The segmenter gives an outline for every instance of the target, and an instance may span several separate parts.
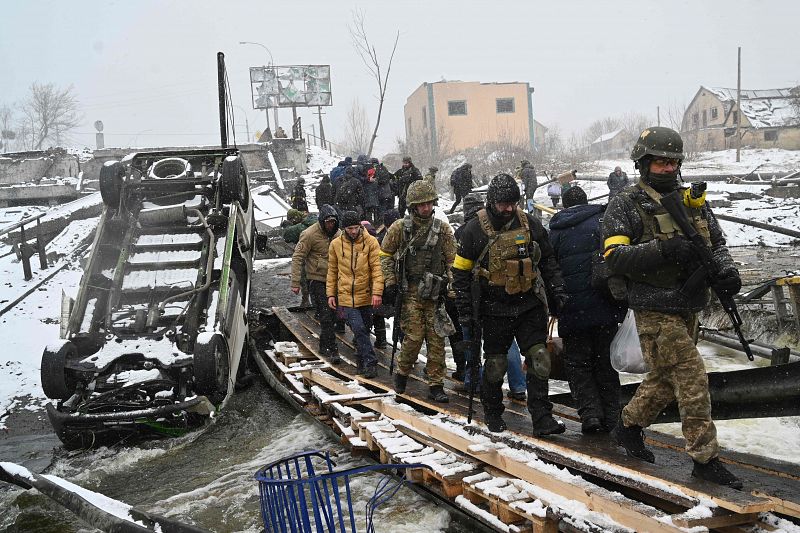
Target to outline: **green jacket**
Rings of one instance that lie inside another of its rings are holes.
[[[301,234],[306,228],[310,227],[317,222],[317,214],[310,214],[300,223],[285,227],[283,234],[285,242],[294,244],[298,243]]]

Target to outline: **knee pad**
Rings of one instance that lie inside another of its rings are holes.
[[[551,361],[550,354],[545,344],[536,344],[524,352],[527,368],[527,373],[539,379],[545,380],[549,378],[551,367]]]
[[[484,378],[490,383],[502,383],[508,367],[507,354],[486,354],[484,366]]]

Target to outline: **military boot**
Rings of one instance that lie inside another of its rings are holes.
[[[582,420],[582,425],[581,429],[582,433],[587,434],[598,433],[605,430],[601,419],[596,417],[588,417]]]
[[[623,446],[626,450],[627,455],[638,458],[651,463],[655,463],[655,457],[653,453],[645,447],[642,427],[637,425],[625,427],[620,414],[617,424],[612,432],[612,435],[618,445]]]
[[[719,459],[715,457],[705,464],[694,461],[694,467],[691,474],[693,476],[716,484],[728,486],[737,490],[741,490],[743,486],[742,482],[723,465]]]
[[[387,342],[386,333],[386,329],[375,329],[375,338],[374,347],[378,349],[383,349],[388,346]]]
[[[487,414],[485,417],[485,423],[489,431],[495,433],[499,433],[505,431],[507,428],[506,424],[500,414]]]
[[[465,378],[465,370],[464,365],[459,366],[458,364],[456,368],[456,369],[451,375],[451,379],[455,380],[456,381],[463,382]]]
[[[429,389],[428,399],[429,399],[439,403],[449,403],[449,397],[445,393],[442,385],[432,385]]]
[[[551,414],[546,414],[533,423],[533,436],[544,436],[564,433],[565,429],[565,426],[557,421]]]
[[[401,394],[405,393],[406,388],[408,379],[408,375],[402,375],[398,373],[395,373],[394,378],[394,387],[397,394]]]
[[[377,365],[370,365],[365,368],[363,373],[363,377],[367,379],[373,379],[377,376],[378,372],[378,370]]]

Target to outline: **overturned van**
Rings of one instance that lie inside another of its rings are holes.
[[[83,447],[140,436],[177,435],[199,425],[225,404],[246,364],[248,340],[247,315],[255,237],[253,207],[246,169],[238,150],[225,148],[185,151],[139,152],[120,161],[106,162],[99,176],[104,207],[76,298],[62,301],[61,340],[44,348],[40,375],[46,396],[57,401],[46,408],[57,435],[67,447]]]

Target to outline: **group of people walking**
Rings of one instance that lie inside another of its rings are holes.
[[[381,242],[361,224],[367,208],[337,195],[338,202],[321,204],[318,222],[302,232],[293,256],[292,290],[298,293],[301,269],[307,270],[311,297],[321,324],[320,351],[334,363],[340,362],[333,326],[337,316],[344,318],[354,332],[359,372],[370,379],[378,374],[378,363],[369,334],[375,312],[388,317],[396,308],[395,327],[402,329],[403,338],[393,378],[396,393],[404,393],[424,341],[427,347],[428,400],[445,403],[445,337],[450,339],[457,368],[453,378],[465,379],[465,369],[476,370],[483,354],[482,372],[471,372],[479,382],[485,425],[492,433],[506,430],[502,386],[509,367],[509,351],[518,365],[522,356],[526,391],[514,391],[526,399],[534,436],[562,434],[566,427],[553,416],[547,388],[553,361],[547,344],[549,320],[558,318],[559,334],[564,340],[564,364],[584,433],[606,432],[633,457],[654,463],[655,456],[644,444],[643,431],[669,402],[677,400],[688,454],[694,459],[693,476],[739,489],[742,483],[720,463],[705,368],[692,339],[697,315],[709,302],[708,283],[727,294],[736,294],[742,285],[718,225],[705,201],[697,200],[686,206],[689,217],[710,248],[719,276],[688,294],[680,289],[698,265],[692,243],[670,221],[659,200],[663,195],[682,188],[679,169],[684,158],[682,141],[677,131],[653,126],[642,133],[630,154],[640,174],[638,182],[615,192],[608,206],[589,204],[586,193],[576,184],[563,193],[563,209],[552,217],[548,232],[539,220],[519,207],[522,195],[517,179],[502,172],[490,181],[485,200],[464,189],[456,190],[456,200],[464,202],[465,223],[455,233],[448,222],[434,216],[438,196],[432,182],[414,177],[420,174],[407,157],[395,176],[400,218],[382,228]],[[650,369],[630,403],[620,406],[620,378],[610,365],[608,349],[629,306],[634,312],[644,358]],[[343,180],[361,179],[362,172],[345,165]],[[606,275],[598,282],[597,269],[604,263]]]

